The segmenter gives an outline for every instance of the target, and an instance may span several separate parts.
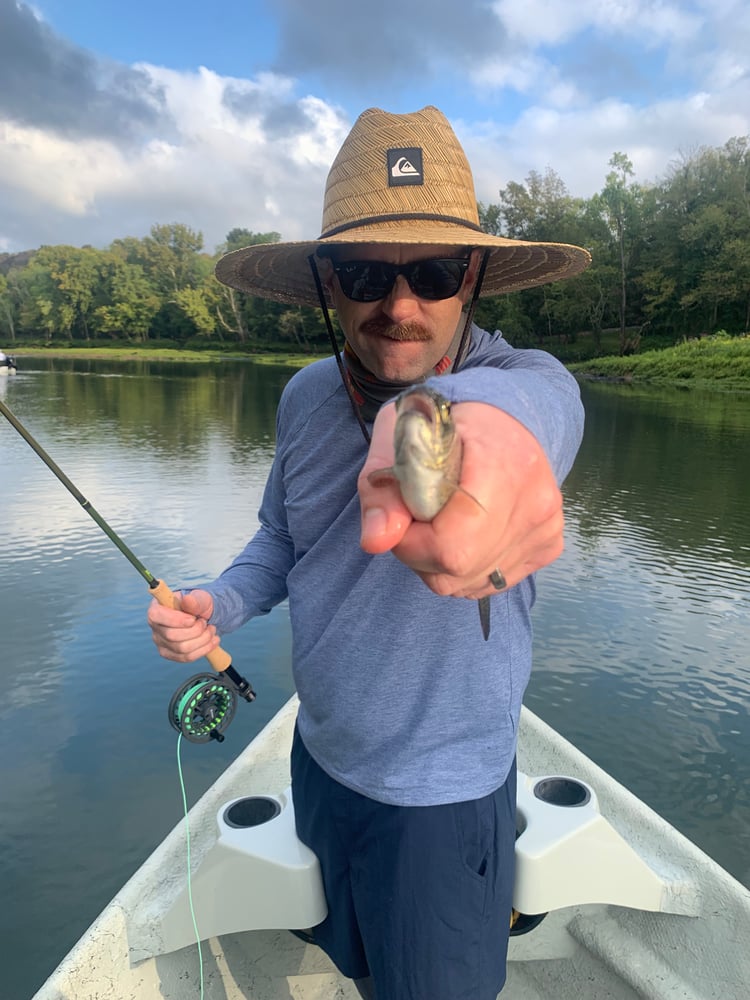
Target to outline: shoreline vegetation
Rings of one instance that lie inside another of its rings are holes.
[[[511,240],[574,244],[591,252],[592,266],[574,277],[479,298],[474,319],[483,330],[507,330],[513,346],[544,348],[583,376],[593,378],[718,383],[725,387],[746,383],[746,360],[713,363],[703,369],[704,355],[666,357],[652,352],[725,331],[738,339],[750,333],[748,178],[750,174],[750,137],[736,135],[721,147],[700,149],[674,163],[664,178],[647,184],[636,180],[633,165],[626,152],[613,152],[602,190],[588,198],[573,197],[555,170],[531,171],[523,183],[512,181],[499,190],[499,202],[476,205],[481,230]],[[152,224],[148,235],[116,237],[107,247],[50,245],[0,255],[0,346],[8,350],[116,348],[132,359],[140,346],[159,359],[207,360],[254,357],[257,363],[303,364],[330,351],[327,328],[320,308],[252,296],[220,283],[214,273],[221,256],[243,247],[280,243],[283,234],[234,227],[212,251],[204,246],[203,234],[178,221]],[[624,360],[598,361],[613,355]]]
[[[627,356],[608,356],[572,363],[567,366],[577,377],[582,378],[637,383],[647,382],[657,384],[730,390],[750,390],[750,335],[732,337],[723,332],[697,339],[689,339],[670,347],[655,349]]]
[[[61,345],[25,347],[16,351],[5,350],[20,362],[25,358],[44,358],[98,360],[131,362],[136,361],[171,361],[183,363],[214,363],[224,361],[248,361],[256,364],[285,366],[299,368],[328,356],[324,353],[316,354],[306,354],[280,351],[254,352],[228,351],[219,347],[214,350],[203,348],[198,350],[187,348],[150,347],[142,345],[71,347]]]
[[[639,383],[643,382],[733,390],[750,390],[750,335],[732,337],[721,332],[704,338],[686,340],[676,345],[625,356],[610,355],[566,364],[578,378]],[[248,353],[218,349],[154,348],[138,345],[71,347],[64,344],[40,347],[24,347],[14,352],[22,372],[24,358],[40,357],[116,361],[168,361],[198,363],[244,360],[257,364],[278,365],[299,368],[329,355],[325,353],[306,354],[275,351]]]

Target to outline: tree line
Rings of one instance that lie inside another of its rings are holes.
[[[604,331],[616,330],[615,350],[627,355],[648,343],[661,344],[724,330],[737,335],[750,330],[750,135],[679,157],[660,181],[642,184],[635,179],[632,163],[626,153],[613,153],[603,189],[588,199],[573,197],[554,169],[530,172],[523,183],[511,182],[499,191],[499,202],[479,205],[480,221],[486,231],[516,239],[572,243],[586,247],[592,253],[593,266],[574,279],[480,301],[476,318],[487,329],[500,329],[516,345],[573,343],[584,335],[598,352]],[[328,341],[319,310],[296,307],[248,296],[219,284],[212,271],[221,254],[254,243],[279,242],[280,233],[234,228],[213,255],[204,251],[202,234],[183,224],[154,225],[146,238],[118,238],[106,249],[56,245],[17,255],[0,254],[0,336],[8,343],[37,340],[169,342],[189,346],[221,343],[249,348],[290,345],[303,350],[317,350]]]

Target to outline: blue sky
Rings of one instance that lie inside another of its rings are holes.
[[[232,227],[279,231],[285,240],[317,236],[326,172],[358,112],[371,105],[404,112],[435,103],[451,120],[473,166],[478,200],[491,203],[508,181],[522,182],[531,170],[554,169],[574,195],[589,196],[602,188],[612,152],[624,151],[634,163],[637,181],[656,181],[701,146],[718,146],[750,131],[750,4],[745,0],[450,0],[225,0],[220,4],[167,0],[35,0],[0,0],[0,251],[12,252],[49,243],[104,246],[120,236],[145,236],[154,223],[182,222],[203,233],[206,249],[212,252]]]

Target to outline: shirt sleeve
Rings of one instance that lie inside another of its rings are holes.
[[[280,405],[277,417],[277,447],[259,512],[260,527],[244,549],[214,582],[204,587],[214,598],[214,611],[210,621],[221,635],[233,631],[251,618],[267,613],[287,597],[287,577],[295,563],[295,548],[288,530],[284,499],[283,470],[283,437],[284,407]]]
[[[533,434],[545,452],[560,485],[571,469],[582,439],[584,415],[578,384],[575,379],[559,361],[545,351],[513,348],[500,334],[490,335],[475,327],[472,348],[464,365],[459,372],[429,379],[427,384],[454,403],[473,401],[490,404],[511,415]]]

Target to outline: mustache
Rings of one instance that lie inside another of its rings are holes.
[[[361,327],[361,332],[367,335],[385,336],[390,339],[398,341],[428,341],[432,338],[428,330],[422,325],[416,322],[409,322],[401,324],[393,324],[384,316],[375,316],[364,322]]]

